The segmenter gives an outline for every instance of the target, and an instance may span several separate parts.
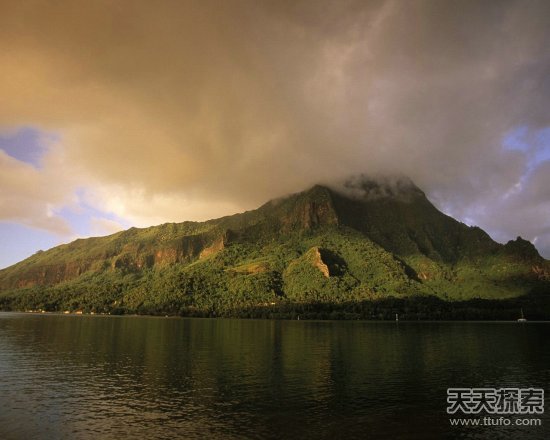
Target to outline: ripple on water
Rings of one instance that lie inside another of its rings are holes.
[[[424,323],[302,322],[94,317],[36,316],[0,313],[0,435],[1,439],[40,438],[312,438],[488,438],[547,438],[546,428],[468,429],[450,428],[446,409],[446,388],[456,386],[538,386],[547,389],[550,378],[550,342],[547,324],[522,326],[475,323]]]

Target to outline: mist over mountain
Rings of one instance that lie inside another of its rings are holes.
[[[550,262],[541,257],[533,245],[520,237],[502,246],[480,228],[467,226],[438,211],[421,190],[410,179],[403,177],[371,178],[360,176],[338,185],[316,185],[305,191],[268,202],[255,210],[203,222],[169,223],[142,229],[134,228],[108,236],[78,240],[37,254],[0,272],[0,305],[5,309],[75,310],[99,313],[158,313],[232,316],[246,310],[323,304],[336,307],[395,298],[435,298],[449,303],[479,299],[502,300],[550,293]]]

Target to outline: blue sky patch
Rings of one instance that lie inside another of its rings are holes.
[[[528,172],[532,171],[541,163],[550,159],[550,126],[543,129],[531,130],[526,126],[519,126],[507,133],[504,137],[502,143],[504,149],[512,151],[520,151],[526,154],[528,167]]]
[[[0,129],[0,148],[10,156],[20,161],[28,163],[36,167],[40,167],[43,154],[47,151],[49,144],[58,140],[57,136],[51,133],[46,132],[34,127],[23,127],[15,130]]]
[[[100,210],[83,201],[84,197],[84,190],[80,189],[76,191],[79,200],[78,206],[74,207],[66,206],[55,213],[57,214],[69,223],[76,234],[84,237],[98,234],[94,234],[93,228],[91,223],[93,219],[101,219],[110,220],[119,223],[125,228],[129,228],[131,224],[123,218],[119,217],[112,213]]]
[[[39,249],[46,250],[63,242],[58,235],[47,231],[11,222],[0,222],[0,247],[4,252],[0,252],[0,268],[6,267],[32,255]]]

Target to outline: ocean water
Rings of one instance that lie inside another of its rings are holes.
[[[379,322],[291,321],[44,315],[0,313],[0,439],[123,439],[127,438],[314,439],[354,438],[379,439],[493,439],[550,439],[550,409],[546,400],[545,414],[507,416],[510,426],[452,426],[447,413],[447,387],[542,388],[550,394],[550,324],[503,322]],[[539,426],[517,426],[520,421]],[[488,414],[481,414],[465,418],[482,418]]]

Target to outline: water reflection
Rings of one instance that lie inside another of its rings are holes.
[[[508,323],[396,323],[180,319],[124,317],[51,316],[0,313],[0,438],[162,438],[185,437],[234,438],[487,438],[546,438],[547,415],[543,417],[543,428],[451,428],[445,411],[447,386],[536,386],[550,390],[550,342],[547,324],[516,325]]]

